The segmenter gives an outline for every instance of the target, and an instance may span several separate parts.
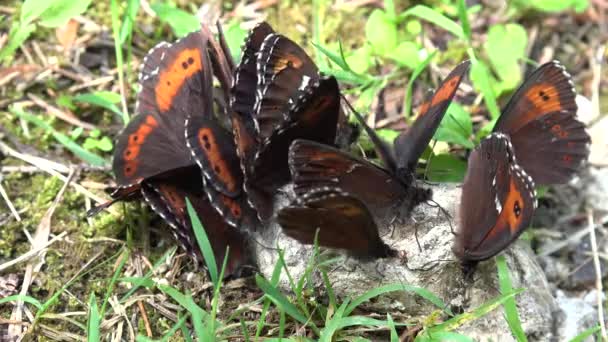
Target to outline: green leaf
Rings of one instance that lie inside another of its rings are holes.
[[[112,92],[106,91],[101,91],[97,92],[80,94],[73,97],[73,101],[90,104],[102,107],[115,113],[122,117],[122,113],[117,104],[121,99],[120,94]]]
[[[21,8],[20,17],[20,21],[21,25],[26,25],[32,22],[38,18],[48,8],[53,5],[54,2],[50,0],[25,0]]]
[[[395,325],[393,320],[390,314],[388,312],[387,315],[387,321],[390,332],[390,342],[399,342],[399,334],[397,333]]]
[[[432,23],[440,27],[453,34],[460,39],[464,39],[465,35],[462,28],[456,23],[447,17],[431,8],[423,5],[417,5],[403,12],[399,16],[399,20],[401,21],[405,19],[409,16],[415,16],[421,19]]]
[[[190,218],[193,230],[199,247],[203,255],[211,280],[215,287],[217,287],[219,283],[218,271],[217,266],[217,261],[214,254],[213,249],[207,235],[199,218],[189,199],[186,198],[187,211]]]
[[[431,157],[427,175],[428,179],[434,182],[462,182],[466,171],[466,162],[463,161],[449,154],[439,154]]]
[[[504,301],[503,305],[505,313],[506,320],[513,334],[518,342],[527,342],[526,336],[521,324],[517,309],[515,298],[512,297]],[[504,256],[502,255],[496,257],[496,262],[498,273],[499,286],[501,293],[510,293],[513,289],[510,278],[508,266]]]
[[[388,54],[388,57],[397,62],[400,66],[404,66],[410,69],[415,69],[421,62],[421,54],[420,47],[416,43],[409,41],[404,41],[397,46],[393,51]]]
[[[233,20],[228,23],[223,32],[226,42],[234,60],[236,61],[240,61],[241,46],[243,45],[247,37],[249,32],[241,27],[241,22],[237,20]]]
[[[483,95],[487,108],[491,115],[493,119],[500,117],[500,111],[497,104],[496,100],[496,96],[493,89],[490,76],[490,73],[486,65],[482,62],[476,59],[473,59],[470,73],[470,77],[476,89],[480,91]]]
[[[40,20],[39,25],[53,28],[63,26],[68,20],[85,12],[92,0],[53,0],[51,5],[40,15]]]
[[[362,74],[366,73],[369,68],[373,65],[372,60],[372,47],[368,45],[365,45],[353,51],[346,59],[344,63],[352,70],[357,73]]]
[[[469,114],[463,107],[456,103],[451,103],[444,118],[440,124],[434,136],[435,140],[458,144],[467,148],[471,149],[475,146],[469,139],[472,134],[472,122]]]
[[[498,97],[504,91],[513,90],[521,81],[521,73],[518,62],[525,57],[525,51],[527,44],[527,34],[524,28],[520,24],[511,23],[504,25],[495,25],[490,28],[484,48],[494,69],[500,80],[500,86],[495,89],[495,93]]]
[[[542,11],[549,12],[560,12],[572,8],[578,12],[583,11],[589,6],[589,2],[586,0],[530,0],[529,5],[535,9]]]
[[[100,327],[101,319],[100,314],[98,310],[97,302],[94,293],[91,293],[89,303],[89,315],[87,327],[87,341],[91,342],[95,342],[100,341]]]
[[[473,339],[463,335],[457,333],[445,331],[441,331],[437,332],[433,332],[432,336],[430,333],[423,332],[418,335],[415,340],[417,342],[435,342],[439,341],[460,342],[473,342]]]
[[[581,342],[586,341],[588,337],[589,337],[595,333],[601,331],[601,326],[598,325],[596,326],[585,330],[575,337],[568,342]]]
[[[374,52],[379,55],[386,55],[392,51],[397,45],[397,28],[395,22],[392,21],[383,10],[375,9],[371,14],[366,22],[365,31],[367,41],[371,44]]]
[[[201,25],[198,19],[193,15],[178,8],[174,7],[167,3],[154,3],[151,7],[157,15],[160,20],[169,24],[173,30],[176,36],[181,37],[191,32],[200,30]]]

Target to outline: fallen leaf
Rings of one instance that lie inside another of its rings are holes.
[[[71,18],[65,25],[56,28],[55,33],[57,39],[65,51],[67,51],[71,49],[76,39],[78,31],[79,26],[80,26],[79,22]]]

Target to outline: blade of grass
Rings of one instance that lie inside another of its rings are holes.
[[[0,298],[0,304],[9,303],[7,302],[16,301],[21,301],[34,305],[37,309],[42,309],[42,304],[36,299],[32,297],[25,295],[18,294],[16,295],[8,296],[4,298]]]
[[[283,295],[278,289],[270,284],[266,279],[259,275],[256,275],[255,278],[257,286],[264,291],[265,295],[281,310],[285,312],[290,316],[301,323],[306,324],[308,320],[306,316],[299,311],[298,307],[291,303],[288,298]]]
[[[138,11],[140,7],[140,0],[127,0],[127,6],[122,23],[120,30],[119,39],[120,43],[123,45],[132,34],[133,27]]]
[[[211,245],[206,233],[200,220],[189,199],[186,198],[187,209],[195,235],[198,245],[201,251],[207,267],[211,280],[214,285],[214,287],[218,287],[219,280],[216,259]]]
[[[413,86],[414,82],[419,76],[427,67],[430,63],[434,56],[436,55],[437,51],[434,51],[426,57],[425,60],[420,63],[412,73],[408,82],[406,89],[406,93],[404,99],[404,111],[403,116],[407,117],[411,115],[412,97]]]
[[[79,158],[88,163],[94,166],[104,166],[108,164],[105,159],[85,149],[76,143],[67,136],[57,131],[49,124],[36,116],[24,111],[18,106],[10,106],[9,111],[19,117],[47,131],[59,142]]]
[[[399,342],[399,336],[396,330],[396,328],[393,320],[390,314],[388,312],[387,314],[387,321],[390,332],[390,341],[393,342]]]
[[[105,292],[103,303],[101,307],[100,314],[103,317],[105,313],[105,309],[116,283],[119,278],[119,276],[129,258],[129,253],[128,249],[123,249],[122,257],[119,262],[119,264],[114,273],[106,289],[106,294]]]
[[[148,283],[148,281],[152,281],[151,278],[159,267],[164,264],[166,260],[170,258],[176,253],[177,247],[174,246],[164,253],[159,260],[154,263],[152,268],[142,277],[126,277],[119,280],[131,282],[132,286],[130,290],[120,299],[120,303],[124,303],[130,296],[142,286],[150,287],[154,286]]]
[[[482,305],[470,312],[466,312],[462,314],[455,316],[448,320],[440,324],[436,325],[424,330],[427,333],[431,336],[436,333],[440,332],[453,330],[464,324],[479,318],[485,315],[499,307],[507,300],[524,291],[524,289],[518,289],[509,293],[505,293],[494,299]]]
[[[595,333],[601,331],[601,326],[596,326],[585,330],[578,335],[573,338],[568,342],[581,342],[586,341],[588,337],[589,337]]]
[[[278,249],[279,258],[278,258],[277,262],[274,267],[271,279],[271,285],[275,287],[277,286],[280,279],[281,271],[286,266],[284,263],[284,252],[282,249]],[[267,313],[271,303],[271,301],[269,298],[265,298],[263,307],[261,315],[257,325],[255,339],[258,340],[260,336],[262,330],[265,325],[265,321]]]
[[[463,32],[466,39],[469,44],[469,46],[472,39],[472,35],[471,30],[470,23],[468,19],[467,7],[466,0],[459,0],[458,3],[458,15],[461,22]]]
[[[102,316],[98,310],[97,303],[94,293],[91,293],[89,303],[89,315],[87,327],[87,341],[92,342],[100,341],[100,325]]]
[[[521,324],[517,309],[515,298],[513,297],[506,300],[503,305],[507,322],[514,336],[518,342],[527,342],[526,336]],[[513,289],[509,273],[509,269],[504,256],[502,255],[495,258],[498,272],[498,280],[501,293],[510,293]]]
[[[434,294],[428,290],[423,288],[399,283],[388,284],[370,290],[354,299],[343,315],[348,316],[356,307],[372,298],[379,296],[379,295],[391,292],[400,291],[412,292],[421,297],[427,300],[450,315],[454,315],[452,313],[442,300]]]
[[[492,88],[489,71],[488,67],[482,62],[476,59],[471,49],[469,49],[469,55],[471,58],[472,64],[470,73],[470,77],[474,83],[476,87],[480,90],[484,97],[484,101],[490,114],[492,119],[497,119],[500,115],[500,110],[497,103],[495,94]]]
[[[465,37],[462,27],[449,18],[429,7],[422,5],[416,5],[403,12],[399,15],[398,20],[400,22],[404,20],[409,16],[415,16],[421,19],[432,23],[442,28],[451,33],[460,39],[464,39]]]
[[[122,112],[122,116],[123,122],[126,126],[129,121],[129,115],[127,106],[126,101],[125,89],[124,72],[123,55],[122,46],[120,38],[120,30],[119,7],[116,0],[111,0],[110,6],[111,14],[112,28],[116,60],[119,82],[119,88],[121,96]]]

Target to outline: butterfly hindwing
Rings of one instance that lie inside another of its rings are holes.
[[[282,227],[285,234],[305,244],[313,244],[318,228],[318,244],[322,246],[347,250],[361,256],[380,257],[392,256],[395,252],[381,240],[373,217],[363,202],[355,197],[335,188],[318,188],[301,197],[298,202],[280,210],[277,216],[277,220]]]

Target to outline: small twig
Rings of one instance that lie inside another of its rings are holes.
[[[604,341],[608,341],[608,334],[606,329],[606,325],[604,319],[603,302],[601,294],[603,293],[602,278],[601,273],[601,267],[599,258],[595,232],[595,225],[593,219],[593,212],[592,208],[587,210],[588,222],[588,228],[590,239],[590,243],[592,252],[592,256],[596,277],[596,289],[598,293],[597,299],[598,313],[598,318],[601,330],[602,336]]]
[[[144,324],[148,338],[153,336],[150,324],[145,308],[142,301],[141,300],[137,302],[139,309],[140,313],[141,313]]]
[[[66,122],[84,129],[93,130],[97,127],[89,123],[82,121],[72,114],[73,113],[63,111],[58,108],[51,105],[44,101],[44,100],[33,94],[29,93],[27,95],[36,105],[45,109],[47,113],[56,117]]]
[[[0,183],[0,193],[12,214],[18,222],[21,222],[21,218],[18,211],[16,209],[12,203],[8,195],[3,187],[1,181]],[[0,176],[0,182],[2,178]]]

